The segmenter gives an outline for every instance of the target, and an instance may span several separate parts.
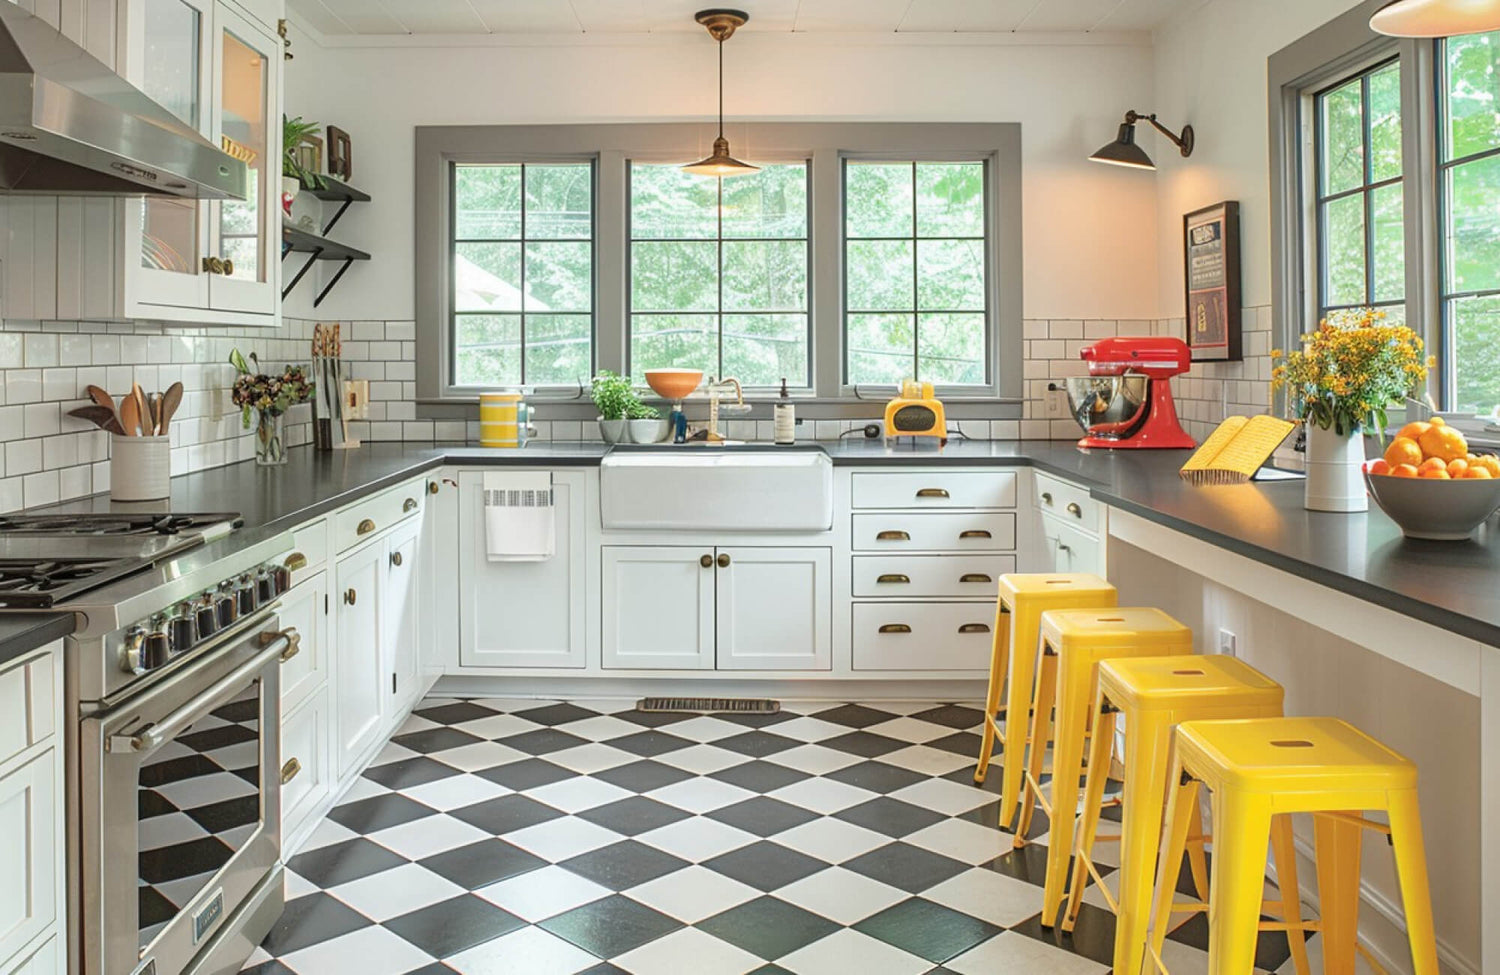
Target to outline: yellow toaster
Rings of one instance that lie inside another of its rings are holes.
[[[904,436],[922,436],[939,438],[941,443],[946,443],[947,435],[946,419],[943,404],[935,397],[933,384],[907,380],[902,382],[900,394],[886,405],[884,419],[884,435],[887,439]]]

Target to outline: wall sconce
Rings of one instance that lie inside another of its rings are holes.
[[[289,61],[295,59],[290,49],[292,44],[288,32],[288,21],[284,18],[278,20],[277,25],[277,33],[282,40],[284,51],[284,60]]]
[[[1146,170],[1155,170],[1156,166],[1148,154],[1135,143],[1135,125],[1141,121],[1148,122],[1176,146],[1184,158],[1190,156],[1196,143],[1192,125],[1185,125],[1180,136],[1159,123],[1155,114],[1144,114],[1129,110],[1119,128],[1116,140],[1102,147],[1089,157],[1091,161]]]
[[[1435,38],[1484,32],[1500,29],[1500,0],[1396,0],[1380,8],[1370,19],[1370,29],[1385,35],[1419,38]]]

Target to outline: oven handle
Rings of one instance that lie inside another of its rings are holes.
[[[181,729],[192,722],[203,705],[230,690],[284,652],[299,646],[300,636],[295,628],[288,628],[277,633],[262,634],[262,648],[258,653],[162,720],[134,736],[122,735],[110,737],[110,752],[127,750],[148,753],[172,738]]]

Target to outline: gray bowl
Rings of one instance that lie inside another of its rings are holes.
[[[1364,477],[1370,494],[1382,510],[1399,525],[1406,536],[1420,539],[1465,540],[1500,507],[1500,479],[1461,479],[1451,480],[1411,478],[1366,473]]]

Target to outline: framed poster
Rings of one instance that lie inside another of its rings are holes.
[[[1191,350],[1193,361],[1240,361],[1242,357],[1239,205],[1237,201],[1225,201],[1185,215],[1183,219],[1186,293],[1186,340]]]

